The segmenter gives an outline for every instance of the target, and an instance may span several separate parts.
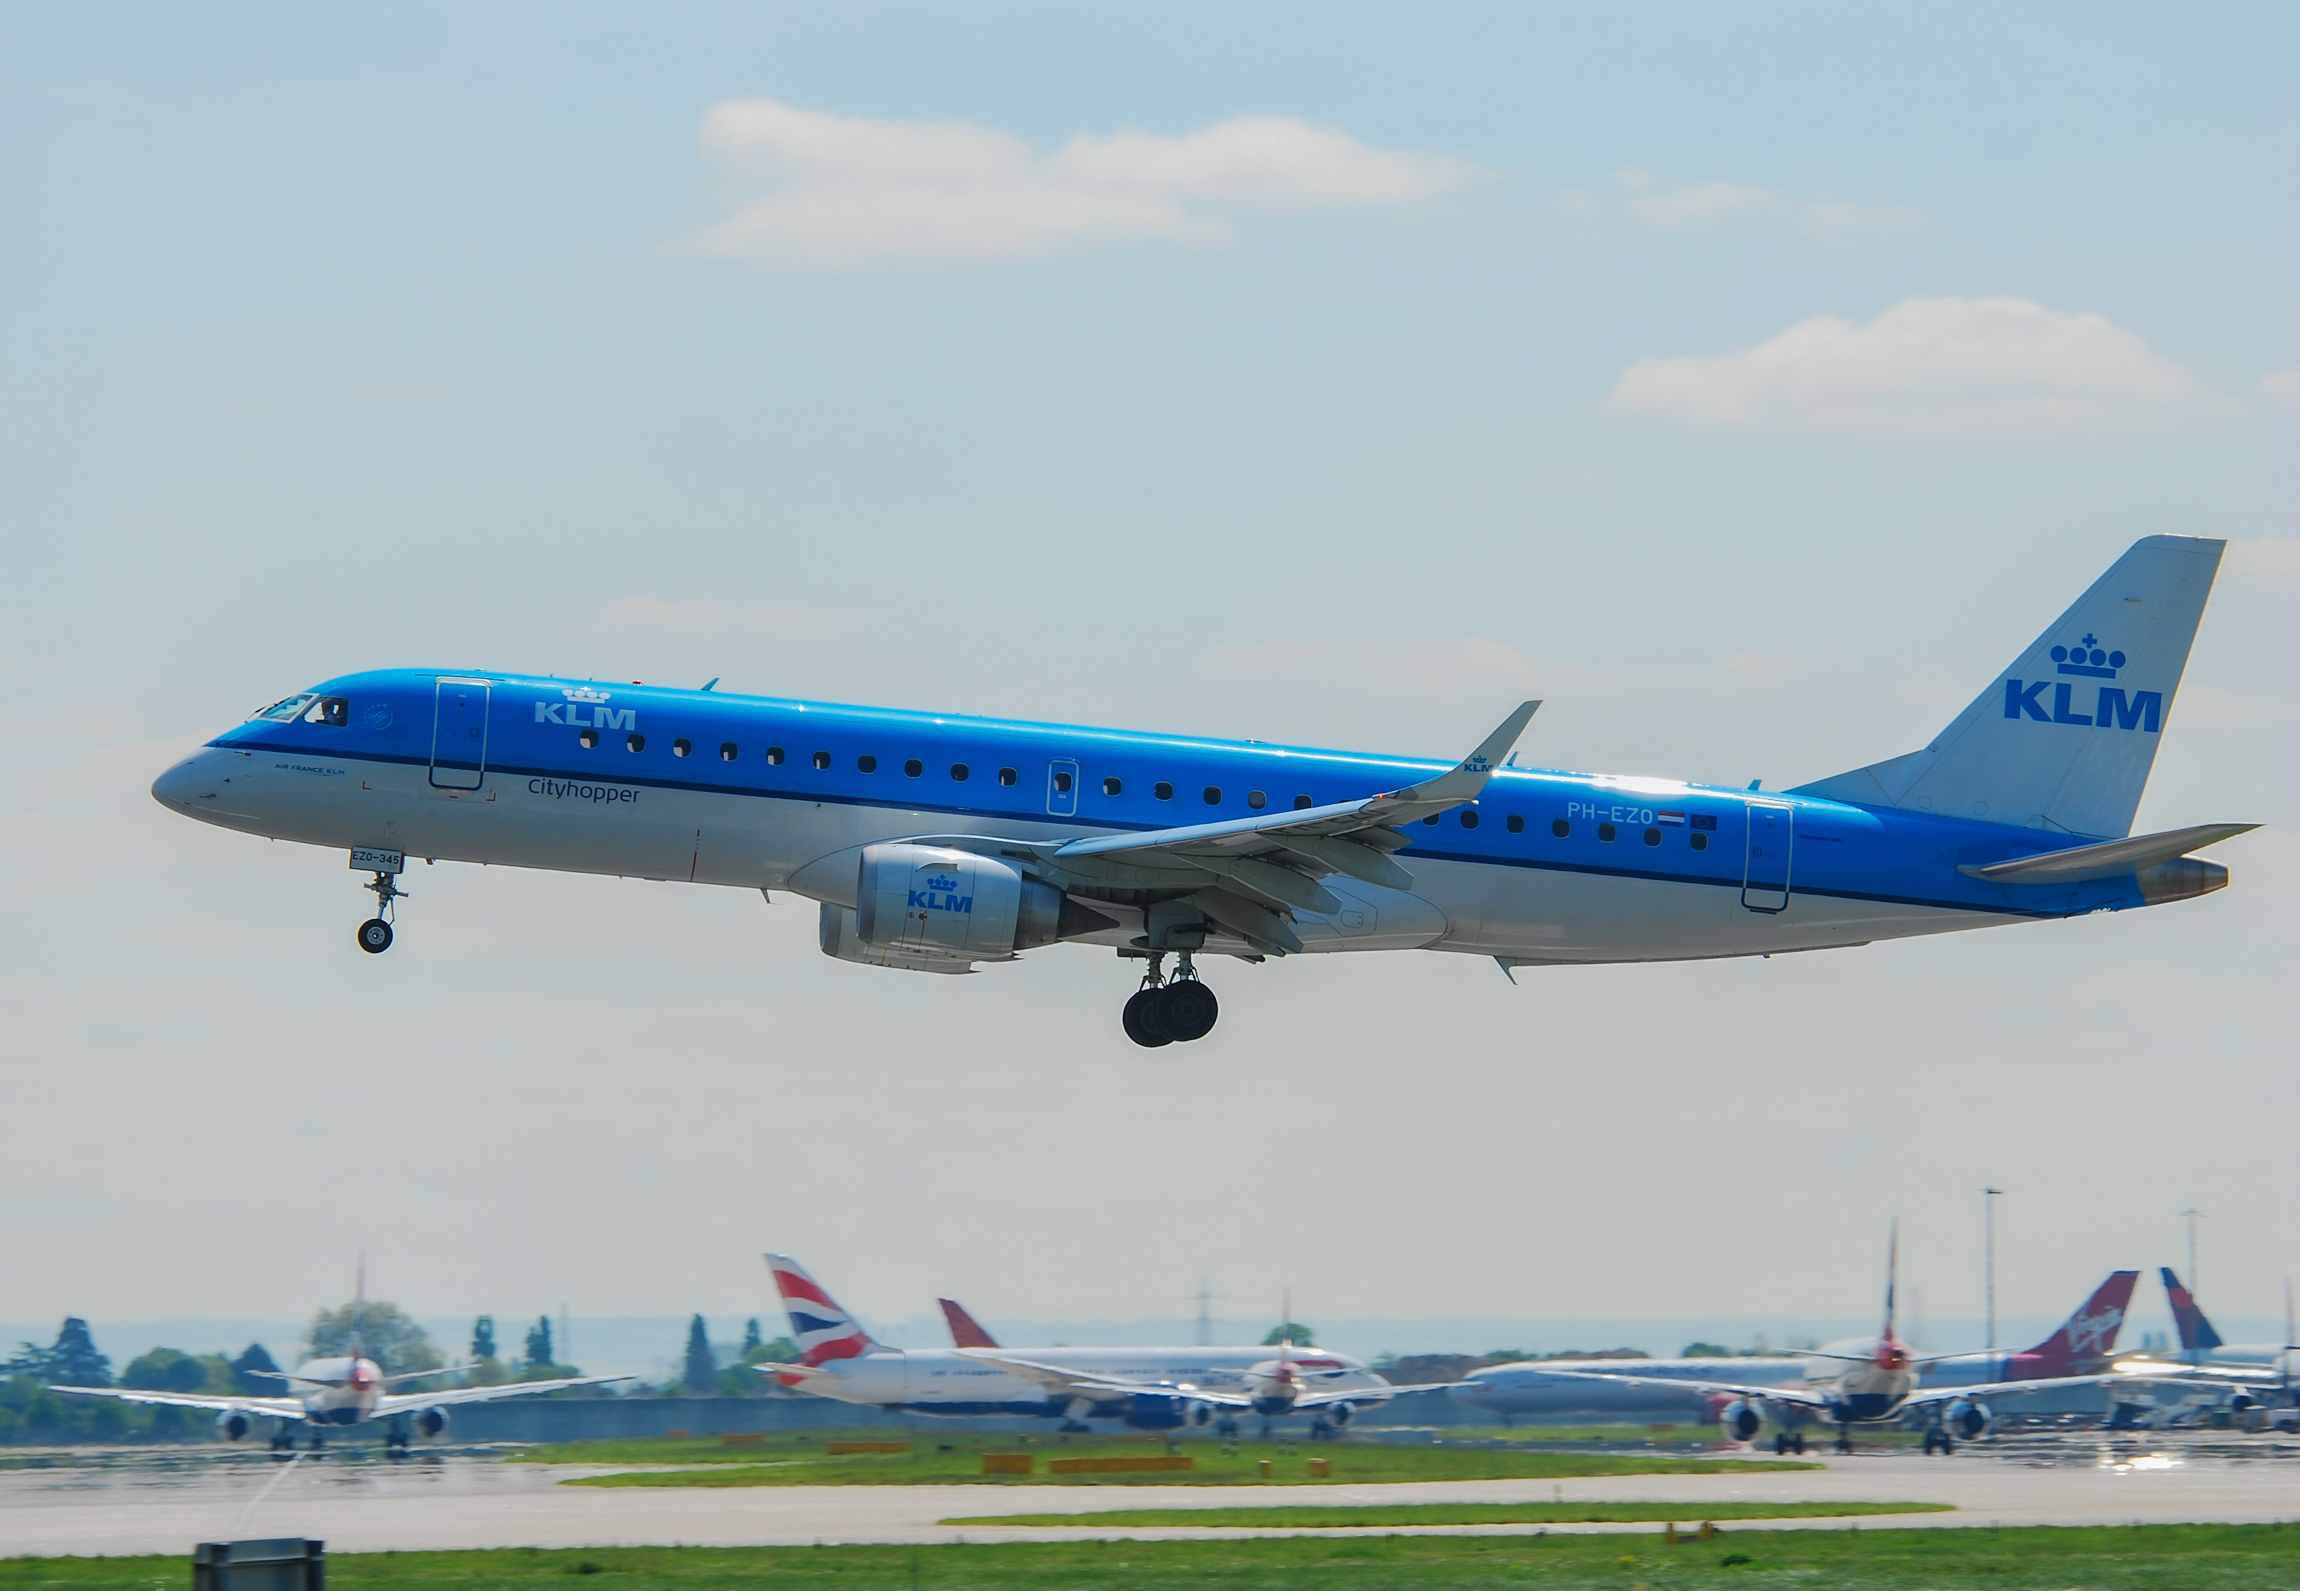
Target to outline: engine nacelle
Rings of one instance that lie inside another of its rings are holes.
[[[915,956],[938,956],[966,960],[1000,959],[1074,935],[1116,926],[1112,920],[1069,901],[1059,889],[1024,877],[1018,869],[1000,859],[945,847],[908,843],[883,843],[864,848],[859,866],[855,920],[858,937],[869,947]]]
[[[2241,1413],[2259,1406],[2256,1398],[2249,1392],[2241,1390],[2231,1392],[2227,1406],[2234,1411]]]
[[[1202,1428],[1210,1424],[1214,1417],[1214,1406],[1201,1401],[1193,1401],[1186,1405],[1184,1416],[1185,1425],[1195,1428]]]
[[[1746,1399],[1735,1399],[1718,1410],[1718,1419],[1724,1434],[1728,1440],[1745,1443],[1754,1441],[1762,1429],[1764,1422],[1763,1412],[1758,1405]]]
[[[1959,1399],[1950,1404],[1945,1414],[1945,1424],[1959,1439],[1969,1442],[1977,1439],[1988,1430],[1993,1419],[1992,1411],[1983,1403],[1977,1400]]]
[[[1324,1406],[1316,1412],[1337,1429],[1346,1427],[1354,1420],[1357,1411],[1353,1404],[1345,1401]]]
[[[824,902],[820,909],[818,936],[820,948],[828,956],[860,964],[953,975],[969,974],[975,969],[971,961],[943,955],[916,955],[902,951],[879,949],[864,943],[857,930],[855,910]]]
[[[432,1407],[421,1411],[414,1416],[414,1428],[424,1437],[430,1438],[442,1435],[449,1423],[449,1414],[444,1408]]]
[[[1160,1393],[1140,1393],[1128,1397],[1120,1417],[1124,1424],[1135,1429],[1159,1431],[1177,1429],[1190,1421],[1195,1402]]]
[[[215,1423],[218,1431],[226,1440],[237,1441],[246,1437],[252,1428],[251,1419],[246,1413],[238,1410],[227,1410],[219,1414]]]

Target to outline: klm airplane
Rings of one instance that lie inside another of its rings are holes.
[[[1105,946],[1142,967],[1122,1023],[1145,1047],[1204,1037],[1219,1013],[1199,959],[1426,949],[1475,954],[1515,967],[1769,955],[2160,904],[2224,888],[2226,868],[2190,854],[2256,825],[2209,824],[2138,836],[2129,833],[2225,543],[2157,536],[2140,541],[1924,748],[1782,793],[1513,766],[1512,747],[1540,704],[1525,702],[1454,767],[1401,758],[473,670],[392,670],[349,675],[285,697],[160,776],[152,794],[173,811],[253,835],[345,850],[380,904],[357,931],[363,950],[388,949],[407,856],[793,892],[820,902],[820,948],[838,959],[884,968],[958,974],[1063,940]]]

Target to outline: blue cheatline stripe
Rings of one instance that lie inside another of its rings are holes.
[[[772,789],[632,775],[585,774],[550,768],[499,764],[486,769],[487,777],[538,778],[874,809],[890,813],[925,813],[990,821],[1050,823],[1074,815],[918,802],[891,804],[883,799],[795,789]],[[1744,881],[1737,875],[1722,877],[1642,870],[1537,858],[1437,851],[1410,844],[1399,856],[1477,866],[1495,866],[1740,890]],[[1792,894],[2038,920],[2052,920],[2095,909],[2045,910],[2000,904],[1793,885]],[[231,750],[259,749],[336,762],[431,767],[430,758],[371,753],[347,754],[253,742],[211,742],[210,747]],[[1175,826],[1097,817],[1086,820],[1095,828],[1148,833]]]

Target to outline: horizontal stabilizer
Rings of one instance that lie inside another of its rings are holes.
[[[1961,866],[1958,871],[1972,877],[2010,884],[2062,885],[2132,874],[2256,828],[2257,824],[2210,824],[2133,837],[1989,864]]]

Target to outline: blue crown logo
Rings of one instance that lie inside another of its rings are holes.
[[[954,894],[959,887],[958,882],[954,877],[938,876],[929,879],[926,886],[930,890]]]
[[[2122,650],[2104,650],[2098,645],[2096,636],[2089,633],[2075,646],[2055,645],[2049,651],[2060,675],[2114,679],[2127,660]]]

